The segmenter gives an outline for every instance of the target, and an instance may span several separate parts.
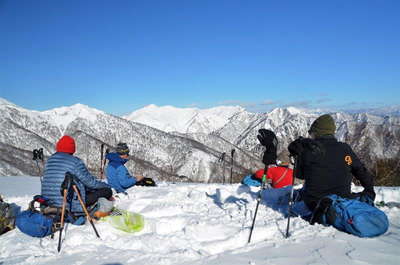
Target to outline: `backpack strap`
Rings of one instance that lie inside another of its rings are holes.
[[[273,186],[274,186],[280,183],[285,177],[288,171],[288,168],[286,168],[286,169],[279,179],[274,183],[273,182]]]

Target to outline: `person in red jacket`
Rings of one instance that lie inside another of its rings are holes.
[[[266,178],[271,181],[269,181],[273,189],[274,188],[282,188],[287,186],[292,185],[293,175],[293,169],[288,166],[287,164],[270,164],[267,171]],[[254,174],[254,178],[259,180],[262,181],[262,178],[264,174],[264,169],[260,169]]]
[[[257,137],[262,145],[265,146],[265,151],[262,160],[266,167],[265,169],[260,169],[254,174],[243,177],[242,184],[250,186],[260,186],[262,182],[262,178],[264,174],[264,170],[266,170],[266,174],[267,182],[271,184],[272,188],[282,188],[287,186],[292,185],[293,175],[293,170],[286,164],[277,164],[277,149],[278,141],[276,136],[274,132],[270,130],[264,129],[260,129]]]

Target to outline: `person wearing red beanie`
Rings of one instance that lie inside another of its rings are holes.
[[[86,166],[81,159],[73,155],[76,150],[76,144],[74,139],[70,136],[64,134],[57,142],[55,147],[56,151],[47,161],[45,167],[43,179],[41,185],[41,195],[48,198],[52,202],[51,206],[58,207],[62,207],[63,198],[60,192],[61,185],[65,178],[66,173],[68,172],[74,175],[74,181],[78,188],[83,201],[86,202],[86,206],[94,205],[101,196],[109,200],[112,196],[112,191],[109,185],[96,179],[88,170]],[[77,216],[85,214],[76,196],[73,196],[70,201],[68,201],[70,212]]]
[[[56,151],[58,152],[62,152],[72,154],[74,154],[76,150],[75,140],[71,137],[67,135],[64,135],[64,136],[60,138],[56,145]]]

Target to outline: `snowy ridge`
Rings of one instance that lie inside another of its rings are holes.
[[[208,109],[188,108],[178,108],[171,106],[165,106],[159,107],[153,104],[152,104],[131,113],[131,114],[124,116],[127,120],[145,124],[163,131],[169,132],[190,133],[210,133],[220,128],[226,124],[231,117],[237,113],[246,111],[241,107],[220,106]]]
[[[8,106],[6,105],[16,107],[18,106],[10,102],[5,99],[0,97],[0,107],[4,106]]]
[[[375,108],[361,109],[346,111],[347,112],[352,114],[357,113],[368,113],[373,115],[382,116],[400,116],[400,105],[392,105],[394,106],[389,106],[385,107]]]
[[[249,188],[241,185],[203,184],[174,184],[165,182],[156,187],[135,187],[129,190],[129,196],[118,199],[116,203],[117,207],[142,214],[145,219],[145,229],[139,233],[129,234],[115,229],[105,222],[95,223],[102,239],[97,239],[89,223],[82,226],[68,225],[64,233],[61,253],[57,254],[58,233],[53,240],[49,238],[39,239],[30,237],[22,233],[17,229],[0,236],[0,264],[6,265],[17,264],[61,264],[129,264],[146,265],[195,264],[228,265],[259,264],[329,264],[333,265],[354,264],[379,264],[392,265],[397,264],[400,257],[398,250],[400,214],[400,209],[385,207],[381,208],[389,217],[390,225],[388,233],[376,238],[360,238],[340,232],[333,228],[316,225],[312,226],[300,218],[291,218],[291,238],[285,239],[286,220],[281,214],[261,204],[258,212],[251,244],[247,242],[255,207],[258,188]],[[14,203],[26,209],[31,198],[40,191],[40,183],[38,178],[26,177],[0,177],[0,186],[7,202]],[[399,187],[388,188],[376,187],[377,201],[400,201]],[[359,191],[361,187],[353,187],[354,191]],[[27,189],[21,188],[28,184]]]

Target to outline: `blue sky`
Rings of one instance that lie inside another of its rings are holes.
[[[225,104],[238,104],[254,111],[265,111],[277,106],[286,106],[350,108],[386,106],[400,103],[400,1],[392,0],[270,1],[220,1],[180,0],[104,1],[0,0],[0,96],[16,104],[29,109],[41,110],[81,103],[115,114],[124,114],[149,104],[172,105],[179,107],[195,106],[204,108]]]

